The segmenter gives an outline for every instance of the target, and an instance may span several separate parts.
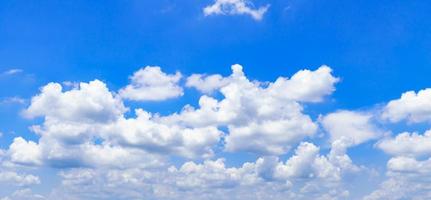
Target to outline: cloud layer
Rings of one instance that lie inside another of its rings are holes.
[[[130,76],[130,84],[116,91],[109,89],[107,84],[99,80],[74,84],[47,83],[35,94],[21,115],[35,122],[29,129],[35,137],[27,137],[23,134],[14,138],[7,149],[0,149],[0,184],[8,183],[16,192],[12,191],[3,199],[181,199],[186,196],[191,199],[335,199],[357,198],[346,184],[351,179],[363,180],[375,177],[376,170],[371,166],[356,163],[354,158],[349,154],[350,150],[370,142],[374,144],[373,151],[381,151],[390,156],[387,162],[385,176],[380,177],[381,183],[372,190],[364,191],[361,198],[376,199],[414,198],[418,194],[428,198],[431,168],[430,130],[423,133],[412,132],[392,133],[384,126],[405,121],[409,123],[428,122],[431,117],[426,108],[419,110],[418,105],[426,107],[428,90],[404,93],[400,99],[390,101],[381,108],[370,110],[339,110],[323,113],[319,110],[309,111],[315,107],[325,105],[335,91],[339,79],[329,66],[324,65],[312,70],[302,69],[290,77],[282,76],[272,81],[249,80],[240,64],[231,65],[231,74],[226,76],[218,74],[192,74],[185,77],[179,72],[172,74],[166,73],[159,67],[143,67]],[[149,111],[134,102],[149,101],[155,102],[184,96],[188,90],[196,90],[202,94],[196,102],[190,102],[177,111],[163,114]],[[55,170],[58,184],[42,195],[32,192],[33,185],[45,184],[45,174],[39,170]]]

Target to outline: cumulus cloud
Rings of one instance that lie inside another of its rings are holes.
[[[133,146],[144,149],[150,152],[157,152],[181,155],[190,158],[202,156],[207,157],[213,156],[211,147],[218,143],[218,142],[223,133],[213,126],[209,126],[196,128],[188,128],[183,126],[170,124],[164,124],[159,122],[149,113],[139,108],[136,112],[137,116],[136,118],[120,119],[117,123],[107,127],[106,133],[110,139],[120,144],[128,146]]]
[[[31,141],[27,141],[21,137],[17,137],[10,146],[8,152],[9,156],[10,154],[11,161],[17,163],[27,165],[40,165],[42,161],[41,160],[42,153],[40,148],[39,147],[35,142]]]
[[[422,156],[431,156],[431,130],[427,130],[423,135],[416,133],[410,133],[406,132],[399,134],[394,138],[385,138],[376,145],[385,152],[392,155],[399,156],[411,156],[415,157]]]
[[[19,174],[13,171],[0,171],[0,182],[4,183],[13,184],[19,186],[27,186],[36,184],[40,184],[40,180],[39,177],[32,175],[23,174]]]
[[[27,188],[23,189],[21,189],[14,191],[11,195],[1,198],[1,200],[44,200],[47,199],[43,196],[38,194],[34,194],[31,189]]]
[[[272,156],[261,157],[254,163],[245,163],[239,168],[226,168],[223,160],[219,159],[215,161],[206,161],[202,164],[196,164],[193,162],[186,162],[178,171],[175,167],[170,169],[171,172],[180,172],[185,174],[184,179],[180,179],[182,185],[192,188],[206,184],[216,184],[220,187],[231,187],[234,185],[251,185],[263,180],[276,181],[280,181],[288,183],[295,182],[296,180],[313,179],[324,179],[332,181],[340,181],[342,173],[358,171],[358,167],[351,165],[341,164],[336,156],[348,156],[343,153],[339,154],[336,150],[332,150],[327,156],[319,155],[320,148],[311,143],[303,142],[297,148],[294,155],[284,162],[281,162],[278,157]],[[217,183],[216,178],[222,178],[222,183]],[[204,180],[201,178],[207,178],[213,181]],[[221,176],[221,172],[226,173]],[[216,187],[212,185],[208,188]]]
[[[63,91],[61,84],[55,83],[50,83],[42,88],[40,94],[33,97],[30,105],[24,112],[24,116],[31,118],[42,116],[48,121],[54,120],[72,122],[89,122],[93,123],[111,121],[115,120],[125,112],[126,110],[121,100],[113,95],[106,86],[106,84],[98,80],[95,80],[88,83],[80,83],[80,87],[67,91]]]
[[[211,75],[193,74],[187,78],[186,85],[188,87],[193,87],[200,91],[200,92],[210,94],[215,91],[228,84],[229,82],[228,78],[222,77],[221,75],[217,74]]]
[[[402,156],[397,156],[389,160],[387,164],[387,174],[388,178],[380,184],[380,186],[368,195],[363,198],[366,200],[389,199],[399,200],[404,199],[427,199],[431,198],[431,193],[428,191],[431,191],[431,159],[422,160],[418,160],[414,158],[410,157]]]
[[[393,200],[416,199],[427,199],[431,198],[431,196],[428,191],[431,189],[428,185],[424,184],[420,184],[414,181],[409,180],[409,178],[396,177],[392,177],[381,183],[379,187],[363,198],[365,200],[374,200],[389,199]]]
[[[195,199],[260,199],[264,198],[279,199],[291,198],[300,199],[326,198],[331,199],[345,199],[350,194],[343,188],[341,177],[352,170],[341,165],[334,160],[332,155],[320,155],[318,147],[310,143],[302,143],[298,147],[294,155],[283,162],[274,156],[258,158],[255,162],[247,162],[237,167],[230,167],[225,164],[225,159],[206,160],[202,162],[188,161],[178,167],[173,166],[166,168],[141,168],[131,167],[123,170],[113,169],[87,169],[83,168],[66,170],[59,174],[63,179],[61,185],[51,194],[52,198],[72,197],[78,199],[96,199],[100,198],[127,199],[180,199],[185,196]]]
[[[331,74],[332,70],[329,66],[323,65],[314,71],[306,70],[302,70],[294,74],[290,79],[283,77],[278,78],[274,83],[270,85],[268,89],[270,93],[281,98],[298,101],[305,102],[320,102],[326,96],[332,94],[335,90],[334,84],[338,82],[339,78],[335,77]]]
[[[234,64],[230,76],[196,74],[189,76],[185,84],[204,93],[199,99],[197,108],[187,104],[178,112],[162,115],[138,108],[130,113],[123,100],[125,90],[142,92],[144,88],[167,88],[178,87],[182,91],[179,81],[181,74],[164,74],[160,68],[148,67],[140,70],[132,76],[130,85],[120,90],[119,94],[114,93],[101,81],[96,80],[67,86],[56,83],[48,83],[32,99],[28,108],[23,111],[23,115],[30,118],[42,118],[29,128],[39,138],[32,142],[17,136],[6,151],[0,151],[0,158],[5,159],[19,167],[26,166],[60,168],[61,184],[45,197],[51,199],[69,198],[76,199],[179,199],[185,196],[196,199],[258,199],[269,198],[273,199],[348,198],[349,192],[343,187],[343,177],[353,172],[360,172],[363,167],[355,165],[346,152],[349,147],[377,137],[381,133],[371,122],[371,118],[368,114],[345,111],[336,112],[322,118],[332,136],[329,153],[322,154],[319,146],[303,140],[314,135],[318,130],[318,125],[304,110],[305,104],[315,104],[323,101],[335,91],[335,85],[339,80],[328,66],[322,66],[315,70],[302,70],[289,77],[279,77],[273,83],[247,79],[241,65]],[[220,151],[253,153],[258,156],[254,162],[247,162],[237,166],[230,166],[221,155]],[[279,155],[286,155],[292,149],[293,155],[282,161]],[[180,160],[174,167],[170,160]]]
[[[376,139],[383,135],[383,131],[378,128],[372,121],[373,114],[350,111],[343,110],[328,114],[321,118],[321,123],[323,127],[330,135],[330,139],[332,142],[338,140],[342,140],[346,142],[351,146],[357,145],[372,139]]]
[[[388,120],[392,122],[398,122],[404,120],[406,120],[411,123],[426,122],[431,122],[431,88],[426,89],[418,91],[420,92],[409,91],[402,94],[400,99],[393,100],[388,103],[385,107],[382,114],[382,118]]]
[[[386,153],[394,156],[387,161],[387,179],[381,183],[379,187],[363,199],[369,200],[380,199],[427,199],[431,198],[431,186],[431,154],[429,140],[430,140],[431,132],[427,131],[422,135],[415,133],[410,133],[406,132],[399,134],[394,138],[385,138],[376,145]]]
[[[137,71],[130,77],[131,83],[124,88],[119,91],[120,96],[127,99],[138,101],[158,101],[172,98],[184,95],[183,94],[183,90],[178,84],[178,83],[182,76],[180,72],[176,72],[175,74],[167,74],[162,71],[160,67],[156,66],[148,66]]]
[[[159,117],[140,109],[136,109],[136,117],[125,117],[124,113],[128,111],[123,102],[116,94],[110,91],[103,82],[96,80],[88,83],[79,83],[79,87],[74,87],[69,90],[64,91],[61,85],[57,83],[49,83],[41,89],[40,93],[32,98],[30,106],[23,112],[25,116],[31,118],[40,117],[44,119],[42,124],[32,125],[31,130],[40,136],[38,143],[27,141],[20,137],[15,138],[8,151],[10,158],[13,163],[25,165],[40,165],[45,164],[53,167],[108,166],[123,167],[132,163],[155,164],[162,161],[161,155],[165,154],[182,156],[189,158],[203,157],[207,158],[213,155],[212,147],[218,143],[223,134],[216,126],[194,127],[188,127],[178,124],[165,124],[158,120]],[[144,70],[160,72],[160,69],[148,68]],[[117,162],[127,157],[127,162]]]
[[[264,14],[266,13],[269,7],[269,4],[258,8],[255,8],[252,2],[248,0],[215,0],[214,4],[206,6],[203,10],[205,16],[212,15],[248,15],[252,17],[254,19],[258,21],[262,19]]]
[[[225,139],[227,151],[247,151],[262,154],[281,154],[287,151],[298,142],[305,137],[313,135],[317,131],[317,126],[308,115],[304,114],[301,102],[318,102],[334,91],[334,85],[338,79],[331,74],[331,70],[328,66],[323,66],[314,71],[304,70],[297,73],[290,79],[282,77],[278,78],[274,83],[270,83],[266,86],[257,81],[250,81],[245,75],[241,65],[232,65],[232,72],[231,76],[218,78],[224,84],[214,84],[204,90],[212,90],[218,87],[218,91],[225,97],[220,100],[205,95],[200,98],[199,103],[199,109],[187,105],[180,113],[160,118],[167,123],[183,124],[187,126],[202,126],[215,125],[227,127],[229,133]],[[315,88],[319,88],[323,91],[316,92]],[[199,79],[199,81],[205,82],[207,79]]]

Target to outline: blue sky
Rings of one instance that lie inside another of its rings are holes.
[[[194,199],[203,199],[215,194],[229,194],[234,199],[249,199],[248,193],[255,190],[260,195],[283,199],[406,199],[431,197],[431,188],[425,186],[431,178],[431,137],[426,134],[431,121],[431,81],[431,20],[431,1],[342,1],[304,0],[274,1],[270,0],[140,1],[78,1],[0,1],[0,187],[0,198],[15,199],[173,199],[184,196]],[[138,107],[153,116],[148,120],[139,117]],[[317,165],[309,169],[299,163],[302,158]],[[340,173],[337,177],[323,176],[324,171],[334,170]],[[239,174],[255,181],[232,179]],[[118,184],[125,188],[116,190],[106,183]],[[211,169],[221,163],[225,165],[222,171]],[[243,166],[244,162],[250,162],[254,171]],[[397,186],[401,188],[395,194],[388,189]],[[192,74],[201,74],[195,82],[191,80]],[[312,189],[315,185],[324,188],[326,192]],[[123,181],[119,177],[131,177],[136,179]],[[162,177],[175,177],[170,183]],[[85,177],[97,180],[89,184]],[[211,107],[215,112],[200,111]],[[86,191],[77,197],[75,191]],[[57,87],[62,87],[62,92],[55,92]],[[182,108],[187,104],[195,109]],[[185,168],[196,165],[193,171]],[[156,161],[153,167],[145,165]],[[125,159],[131,162],[117,163]]]

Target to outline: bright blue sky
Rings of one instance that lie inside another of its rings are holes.
[[[63,81],[86,82],[96,79],[103,80],[111,91],[117,91],[129,83],[128,77],[141,68],[147,66],[160,66],[167,75],[179,71],[186,77],[194,73],[231,75],[230,65],[237,63],[242,65],[249,80],[273,81],[280,76],[289,77],[303,69],[315,70],[324,64],[332,67],[333,75],[341,79],[335,86],[336,90],[325,102],[317,104],[304,104],[306,112],[316,121],[318,115],[343,110],[372,112],[392,100],[400,98],[401,94],[410,90],[417,91],[431,86],[431,11],[431,2],[394,0],[373,1],[295,0],[252,0],[255,8],[266,5],[271,5],[261,20],[256,20],[246,14],[204,16],[203,8],[214,3],[213,0],[198,1],[182,0],[140,1],[136,0],[120,1],[107,0],[99,1],[76,0],[72,1],[0,1],[0,131],[4,134],[0,139],[0,148],[7,149],[17,135],[37,142],[39,137],[29,130],[29,126],[43,123],[43,118],[25,119],[22,113],[30,104],[31,97],[37,95],[41,87],[50,82],[62,83]],[[191,89],[185,89],[184,96],[159,102],[143,102],[125,101],[128,107],[139,107],[152,112],[158,112],[165,115],[178,111],[186,104],[196,105],[201,94]],[[356,163],[375,167],[382,174],[378,181],[384,180],[386,163],[390,157],[374,147],[376,140],[372,140],[349,149],[350,155]],[[415,131],[422,133],[430,127],[428,123],[376,123],[388,132]],[[215,157],[226,157],[228,165],[241,166],[244,160],[252,162],[260,156],[239,152],[235,153],[221,153]],[[44,178],[42,184],[34,187],[42,193],[48,194],[53,183],[58,182],[58,178]],[[43,177],[50,173],[51,167],[39,167],[36,173]],[[329,142],[313,139],[305,139],[325,146]],[[0,192],[0,197],[12,194],[12,190]],[[11,102],[12,97],[23,99],[23,103]],[[6,74],[11,69],[23,70],[14,74]],[[280,156],[285,160],[292,156],[291,152]],[[183,158],[173,164],[181,166]]]

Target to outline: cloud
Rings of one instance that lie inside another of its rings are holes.
[[[376,139],[383,136],[383,131],[378,128],[372,121],[373,114],[365,113],[343,110],[332,113],[328,114],[321,118],[321,123],[324,129],[329,133],[331,141],[342,140],[351,144],[347,145],[352,146],[357,145],[372,139]]]
[[[417,93],[413,91],[409,91],[402,94],[400,99],[392,100],[385,106],[382,114],[382,118],[388,120],[392,122],[398,122],[404,120],[406,120],[411,123],[427,122],[431,122],[431,88],[426,88],[428,89],[421,90]]]
[[[43,117],[43,123],[31,127],[32,131],[40,136],[38,143],[28,142],[19,137],[15,139],[8,151],[12,162],[23,165],[47,165],[52,167],[107,166],[123,167],[135,163],[156,164],[164,159],[159,156],[165,154],[182,156],[188,158],[205,157],[205,158],[213,156],[212,147],[218,143],[223,134],[216,126],[194,127],[189,127],[178,124],[165,124],[159,121],[159,117],[140,109],[135,110],[136,116],[127,118],[123,114],[129,110],[124,105],[122,99],[108,89],[104,83],[98,80],[87,83],[79,83],[79,87],[74,87],[69,90],[64,91],[61,85],[57,83],[49,83],[41,89],[40,93],[32,98],[30,106],[23,112],[24,116],[31,118]],[[128,162],[116,162],[127,157]]]
[[[279,77],[275,82],[270,85],[268,89],[270,93],[275,96],[279,96],[281,98],[303,102],[318,102],[322,101],[325,96],[332,94],[335,90],[334,84],[338,82],[339,78],[335,77],[331,74],[332,70],[331,68],[325,65],[323,65],[314,71],[306,70],[302,70],[294,74],[290,79],[283,77]]]
[[[24,72],[23,71],[22,69],[14,68],[15,69],[10,69],[6,71],[3,72],[4,75],[14,75],[20,73]]]
[[[41,160],[42,158],[42,153],[40,148],[35,142],[31,141],[27,141],[21,137],[17,137],[10,146],[8,152],[9,155],[11,159],[11,161],[19,164],[30,165],[39,165],[43,162]]]
[[[149,113],[139,108],[136,112],[137,118],[122,119],[112,126],[108,126],[106,132],[109,134],[108,137],[115,142],[121,145],[132,146],[143,149],[149,152],[155,152],[181,155],[190,158],[202,156],[203,157],[211,157],[213,153],[211,148],[218,143],[223,133],[214,126],[210,126],[195,128],[188,128],[183,126],[177,125],[164,124],[157,121],[157,118],[154,117]]]
[[[95,80],[88,83],[80,83],[80,87],[64,92],[62,86],[57,83],[50,83],[43,87],[40,94],[32,98],[30,106],[24,111],[24,116],[31,118],[42,116],[48,121],[57,120],[57,121],[80,122],[90,122],[94,123],[112,121],[116,119],[123,114],[126,110],[121,100],[113,95],[106,86],[106,84],[98,80]]]
[[[380,186],[368,195],[363,198],[366,200],[389,199],[399,200],[404,199],[427,199],[431,198],[431,193],[429,192],[431,189],[431,159],[421,160],[417,160],[414,158],[402,156],[398,156],[390,159],[387,164],[387,174],[388,178],[380,184]]]
[[[323,197],[330,199],[345,199],[349,193],[343,188],[342,179],[337,176],[342,176],[350,170],[339,165],[329,156],[323,156],[319,154],[319,148],[312,143],[301,143],[297,149],[294,156],[290,157],[284,164],[276,157],[262,157],[253,162],[247,162],[237,167],[227,167],[224,159],[206,160],[201,162],[189,161],[177,167],[141,168],[131,167],[126,169],[104,168],[95,169],[91,168],[83,168],[69,169],[61,172],[62,182],[50,196],[53,200],[64,197],[80,199],[181,199],[185,197],[196,199],[260,199],[268,197],[272,199],[283,199],[287,197],[297,199],[309,199]]]
[[[119,91],[120,96],[123,98],[132,100],[137,101],[158,101],[178,97],[183,95],[183,90],[178,84],[178,83],[182,76],[181,73],[177,72],[174,74],[167,74],[161,71],[161,68],[157,66],[148,66],[137,71],[130,77],[131,83],[124,88]]]
[[[387,179],[382,182],[379,187],[363,198],[367,200],[382,199],[427,199],[431,198],[431,186],[431,151],[429,142],[431,134],[431,132],[427,131],[422,135],[415,133],[411,133],[405,132],[398,135],[394,138],[385,138],[376,145],[386,153],[394,156],[387,161]]]
[[[226,85],[229,83],[229,79],[225,78],[218,74],[211,75],[193,74],[187,78],[186,85],[188,87],[193,87],[203,93],[210,94],[216,90],[217,90]]]
[[[33,175],[19,174],[13,171],[0,171],[0,183],[4,183],[11,184],[19,186],[27,186],[31,185],[40,184],[40,180],[39,177]]]
[[[38,118],[29,129],[39,137],[33,142],[17,136],[7,150],[0,150],[0,165],[16,167],[18,176],[21,169],[34,169],[57,168],[61,182],[48,194],[44,194],[46,199],[179,199],[186,197],[196,199],[317,199],[346,199],[350,195],[345,186],[345,177],[363,173],[364,166],[355,165],[347,152],[349,147],[379,137],[382,132],[373,124],[371,114],[348,111],[330,113],[317,122],[303,110],[305,106],[322,102],[335,91],[335,85],[339,79],[333,75],[330,67],[322,66],[314,70],[301,70],[290,77],[280,77],[271,83],[248,79],[241,65],[236,64],[232,67],[232,74],[226,77],[216,74],[202,75],[198,74],[190,75],[184,85],[195,88],[203,93],[196,107],[185,105],[179,112],[163,115],[147,111],[143,108],[129,109],[121,94],[112,91],[100,80],[72,84],[68,86],[57,83],[50,83],[42,87],[39,93],[32,98],[29,106],[22,113],[29,118]],[[163,84],[181,88],[178,74],[164,74],[160,68],[144,68],[132,75],[132,86],[137,79],[148,76],[154,78],[150,73],[155,73],[158,80],[166,78]],[[331,137],[329,150],[306,141],[318,132],[318,122],[324,124]],[[253,153],[256,157],[251,161],[234,166],[223,155],[240,155],[235,152]],[[144,82],[147,87],[155,87],[152,81]],[[139,72],[147,70],[152,72]]]
[[[229,134],[225,137],[226,144],[225,149],[232,152],[239,151],[246,151],[261,154],[282,154],[288,151],[294,145],[302,139],[308,136],[312,136],[317,131],[317,126],[308,115],[304,114],[301,102],[318,102],[334,91],[334,85],[338,79],[332,76],[330,67],[323,66],[314,71],[303,70],[295,74],[291,79],[280,77],[275,82],[264,85],[257,81],[249,81],[244,73],[241,65],[235,64],[232,68],[232,74],[227,77],[219,77],[216,82],[223,82],[223,84],[211,84],[218,87],[209,87],[204,90],[217,89],[224,97],[220,100],[204,95],[199,99],[199,109],[186,105],[180,113],[160,118],[166,123],[179,124],[196,127],[203,126],[226,126]],[[206,84],[208,79],[196,79]],[[315,88],[319,88],[322,91],[316,92]]]
[[[18,97],[8,97],[0,99],[0,104],[25,104],[26,100],[22,98]]]
[[[385,152],[391,155],[400,156],[411,156],[415,157],[424,156],[431,156],[431,130],[427,130],[422,136],[417,133],[410,133],[406,132],[399,134],[394,138],[385,138],[376,145]]]
[[[47,199],[45,197],[41,195],[35,194],[28,188],[24,188],[26,189],[20,189],[14,192],[10,195],[6,197],[1,198],[1,200],[43,200]]]
[[[251,16],[254,20],[259,21],[263,18],[263,16],[267,11],[269,7],[269,4],[258,8],[254,8],[254,5],[248,0],[215,0],[214,4],[206,6],[203,10],[205,16],[214,15],[247,15]]]

